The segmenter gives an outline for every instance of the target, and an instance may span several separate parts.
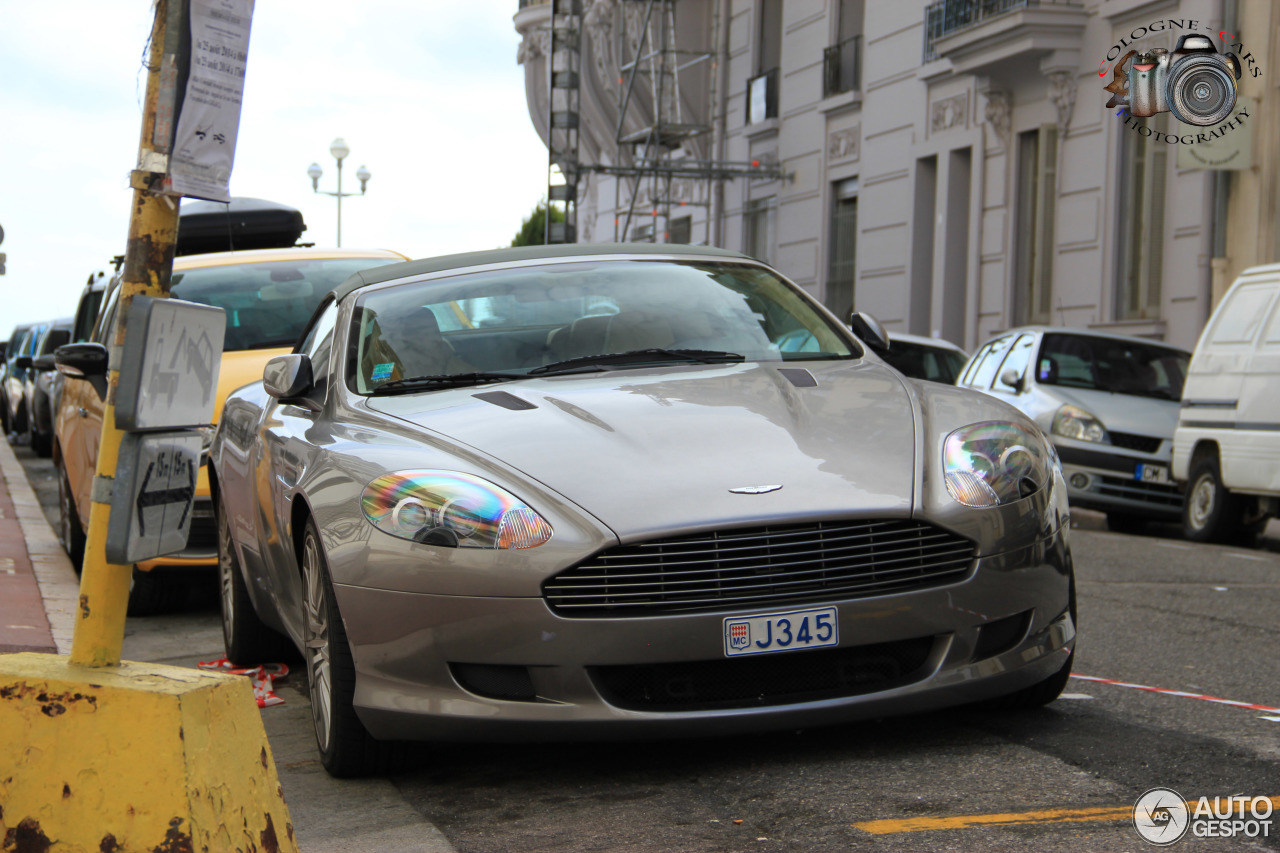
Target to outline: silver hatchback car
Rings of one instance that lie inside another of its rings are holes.
[[[1181,516],[1183,494],[1170,477],[1171,445],[1190,353],[1152,340],[1067,328],[1037,326],[1015,328],[984,344],[968,362],[956,384],[979,390],[1010,402],[1035,420],[1050,436],[1060,459],[1071,505],[1105,512],[1110,529],[1133,532],[1148,520],[1177,521]]]
[[[250,663],[275,653],[285,637],[305,655],[318,745],[324,766],[339,776],[376,770],[399,755],[394,740],[486,740],[682,736],[810,726],[985,700],[1029,708],[1055,699],[1069,678],[1076,625],[1065,487],[1044,433],[1018,410],[991,397],[940,383],[910,381],[884,364],[834,316],[768,266],[731,251],[669,245],[629,244],[528,247],[394,264],[358,273],[324,299],[295,352],[271,360],[263,379],[229,395],[210,453],[218,516],[224,630],[229,659]]]

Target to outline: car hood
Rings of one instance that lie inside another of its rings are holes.
[[[1098,418],[1109,432],[1118,432],[1171,439],[1176,426],[1181,406],[1180,401],[1160,399],[1086,389],[1053,386],[1047,389],[1064,403],[1068,403],[1081,407]]]
[[[911,396],[898,376],[879,364],[864,361],[806,364],[817,385],[797,388],[774,364],[675,367],[532,379],[498,385],[369,399],[368,407],[476,449],[542,483],[592,513],[625,541],[657,532],[668,534],[723,523],[763,523],[779,517],[837,517],[869,512],[902,517],[910,514],[915,481],[916,427]]]

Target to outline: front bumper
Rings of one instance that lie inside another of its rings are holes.
[[[1175,520],[1181,517],[1184,498],[1183,490],[1171,480],[1166,483],[1143,481],[1136,477],[1139,464],[1161,466],[1169,473],[1170,464],[1169,441],[1162,444],[1163,453],[1130,455],[1116,452],[1107,445],[1080,446],[1080,442],[1068,443],[1055,438],[1055,447],[1061,460],[1063,477],[1066,482],[1069,503],[1074,507],[1109,512],[1129,513],[1159,520]]]
[[[894,677],[862,684],[857,673],[816,689],[785,695],[761,679],[759,698],[703,702],[688,672],[716,678],[761,678],[754,662],[766,657],[802,666],[825,649],[726,659],[723,620],[730,611],[632,618],[566,619],[553,614],[541,598],[443,596],[334,585],[358,671],[354,706],[371,734],[382,739],[459,740],[599,739],[642,736],[672,737],[827,724],[954,705],[1003,695],[1037,683],[1062,668],[1074,643],[1075,627],[1067,608],[1072,573],[1064,529],[1031,546],[1005,554],[981,557],[966,580],[940,588],[850,601],[814,602],[803,607],[837,606],[841,653],[856,659],[876,658],[888,647],[919,649],[920,656]],[[484,674],[517,674],[532,687],[531,695],[518,700],[485,695]],[[622,701],[609,672],[638,671],[644,686]],[[995,648],[985,640],[982,629],[995,630],[996,623],[1017,629]]]

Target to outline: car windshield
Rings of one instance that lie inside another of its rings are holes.
[[[968,358],[961,352],[947,348],[925,345],[891,338],[889,350],[880,354],[883,359],[906,376],[949,384],[954,384]]]
[[[357,303],[349,354],[349,377],[352,390],[364,394],[413,388],[415,379],[448,386],[447,378],[480,382],[538,374],[624,369],[655,364],[842,359],[860,356],[862,352],[799,292],[768,271],[753,265],[724,262],[620,261],[570,262],[475,273],[378,289],[362,295]]]
[[[172,278],[171,296],[224,309],[227,323],[223,351],[241,351],[294,345],[323,296],[355,272],[399,260],[395,258],[345,258],[301,258],[277,261],[215,266],[175,271]]]
[[[1062,334],[1046,334],[1041,346],[1035,375],[1039,383],[1104,391],[1114,393],[1174,400],[1180,399],[1190,355],[1183,351],[1159,345],[1093,336]]]

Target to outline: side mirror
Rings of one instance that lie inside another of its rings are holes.
[[[864,342],[876,352],[883,353],[889,351],[890,345],[887,334],[878,320],[873,316],[865,312],[852,312],[849,323],[852,331]]]
[[[14,368],[21,370],[25,370],[31,368],[33,358],[29,355],[20,355],[13,360]]]
[[[94,387],[100,399],[105,399],[107,388],[108,353],[106,347],[98,343],[87,342],[65,345],[56,349],[53,356],[56,369],[66,377],[88,381]]]
[[[51,353],[38,357],[33,360],[32,365],[37,371],[44,372],[50,371],[56,368],[54,357]]]
[[[1023,389],[1023,375],[1013,368],[1007,368],[1000,376],[1000,382],[1005,385],[1014,388],[1017,393],[1021,393]]]
[[[313,389],[313,375],[309,356],[302,354],[290,354],[273,357],[265,366],[263,376],[264,389],[272,397],[287,403],[299,402],[299,399]]]

